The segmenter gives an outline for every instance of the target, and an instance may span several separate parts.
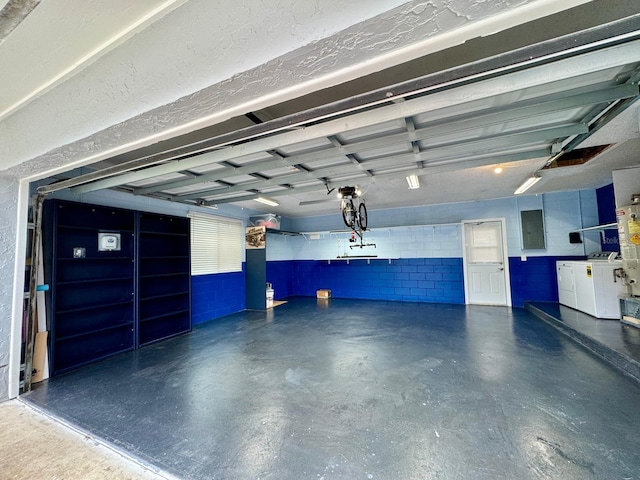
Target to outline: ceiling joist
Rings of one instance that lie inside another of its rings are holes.
[[[245,143],[228,146],[219,150],[175,160],[136,171],[106,178],[72,188],[73,193],[84,193],[100,189],[124,185],[158,175],[173,173],[282,147],[342,134],[351,131],[370,128],[383,122],[433,114],[437,117],[437,110],[446,117],[446,109],[452,110],[471,108],[482,109],[482,100],[541,88],[541,79],[551,87],[557,82],[564,82],[573,77],[580,78],[640,61],[640,49],[633,43],[609,47],[604,55],[600,52],[585,53],[579,61],[575,58],[566,58],[555,63],[544,65],[473,83],[392,104],[302,128],[277,134]]]

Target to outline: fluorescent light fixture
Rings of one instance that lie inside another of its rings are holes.
[[[412,174],[408,176],[406,178],[409,186],[409,189],[417,189],[420,187],[419,178],[416,174]]]
[[[279,203],[273,200],[267,198],[261,197],[259,197],[254,200],[269,206],[274,206],[274,207],[279,205]]]
[[[524,193],[526,191],[538,182],[542,178],[538,175],[534,174],[525,181],[514,193],[516,195]]]

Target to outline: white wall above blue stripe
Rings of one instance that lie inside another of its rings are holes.
[[[334,215],[289,219],[290,230],[302,232],[317,232],[299,237],[286,237],[270,235],[268,241],[267,260],[302,260],[335,258],[342,255],[376,255],[381,258],[449,258],[462,256],[462,242],[459,223],[465,220],[488,218],[505,218],[507,227],[508,256],[581,256],[600,249],[598,234],[584,236],[584,244],[569,244],[569,232],[596,225],[598,221],[596,190],[576,191],[492,200],[384,210],[375,210],[375,205],[369,205],[369,225],[373,231],[365,233],[365,242],[376,243],[376,248],[350,249],[348,239],[349,233],[328,233],[345,229],[339,211]],[[543,209],[547,245],[544,250],[522,250],[520,223],[520,210]]]

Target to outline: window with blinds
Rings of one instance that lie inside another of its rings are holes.
[[[188,212],[191,219],[191,263],[192,275],[199,275],[242,271],[242,247],[244,240],[242,229],[242,221],[223,217],[207,215],[193,212]]]

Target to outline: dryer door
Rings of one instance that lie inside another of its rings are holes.
[[[558,288],[559,303],[576,309],[576,298],[573,265],[571,262],[557,262],[556,264]]]

